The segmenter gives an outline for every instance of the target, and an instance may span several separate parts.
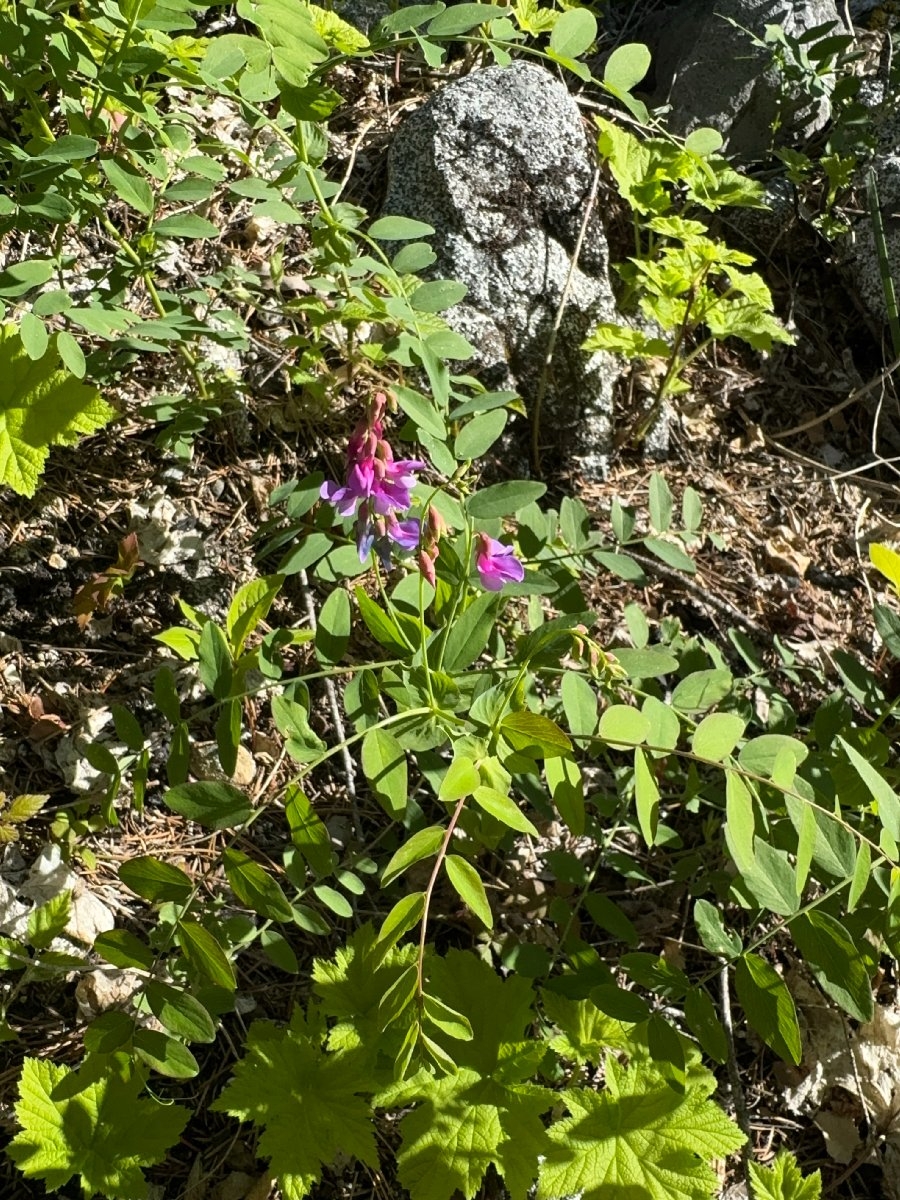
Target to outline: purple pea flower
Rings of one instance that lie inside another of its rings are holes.
[[[516,557],[511,547],[507,546],[483,533],[477,534],[478,546],[476,558],[476,567],[483,587],[490,591],[500,591],[506,582],[521,582],[525,575],[524,566]]]
[[[324,481],[319,496],[333,506],[342,518],[356,517],[356,537],[360,560],[365,563],[374,546],[386,570],[390,564],[390,542],[405,550],[417,549],[420,538],[419,521],[413,520],[398,521],[397,515],[407,512],[412,502],[411,492],[416,482],[416,473],[428,465],[422,460],[395,460],[391,446],[384,437],[383,416],[387,401],[384,393],[377,393],[370,405],[367,418],[359,424],[352,434],[347,447],[347,469],[345,482]]]

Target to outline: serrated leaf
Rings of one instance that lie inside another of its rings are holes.
[[[101,1194],[114,1200],[140,1200],[147,1195],[147,1185],[141,1168],[162,1161],[170,1147],[176,1144],[190,1114],[186,1108],[139,1097],[142,1085],[138,1072],[123,1078],[114,1067],[92,1076],[88,1065],[76,1072],[49,1062],[26,1058],[19,1084],[19,1099],[14,1109],[21,1129],[7,1146],[7,1153],[26,1177],[44,1181],[48,1191],[58,1192],[74,1175],[79,1175],[85,1195]]]
[[[379,1166],[370,1106],[358,1093],[372,1087],[350,1055],[323,1050],[324,1024],[305,1020],[301,1009],[295,1009],[289,1028],[279,1028],[267,1021],[253,1022],[248,1033],[245,1055],[236,1065],[233,1077],[211,1108],[253,1123],[261,1132],[258,1143],[259,1153],[270,1161],[270,1169],[288,1200],[302,1200],[320,1179],[322,1170],[340,1156],[353,1156],[374,1170]]]
[[[749,1175],[752,1182],[755,1200],[820,1200],[822,1190],[820,1170],[804,1177],[793,1154],[786,1150],[780,1150],[771,1165],[767,1167],[755,1161],[749,1163]]]
[[[689,1077],[683,1094],[674,1090],[660,1072],[644,1062],[624,1068],[611,1056],[606,1061],[606,1088],[601,1094],[588,1089],[564,1091],[560,1097],[572,1115],[553,1124],[548,1132],[552,1144],[539,1173],[538,1200],[549,1200],[577,1193],[585,1200],[603,1200],[617,1193],[656,1200],[707,1200],[718,1187],[718,1178],[710,1163],[735,1151],[745,1140],[741,1132],[708,1097],[716,1082],[707,1072],[699,1081]]]
[[[402,1140],[398,1161],[400,1182],[419,1200],[450,1200],[457,1190],[471,1199],[492,1163],[513,1197],[523,1200],[536,1174],[538,1157],[548,1145],[541,1117],[553,1102],[554,1092],[524,1081],[536,1072],[544,1048],[522,1040],[533,1019],[530,983],[517,975],[502,981],[490,967],[470,953],[454,951],[430,965],[428,993],[468,1020],[473,1038],[462,1042],[435,1028],[432,1040],[458,1070],[439,1078],[424,1068],[409,1079],[388,1086],[375,1099],[379,1107],[418,1106],[400,1121]]]
[[[115,410],[101,399],[97,388],[81,384],[71,372],[59,368],[55,346],[52,342],[45,355],[36,362],[29,358],[15,324],[3,324],[0,328],[0,376],[4,381],[0,405],[0,486],[8,486],[21,495],[32,496],[52,445],[73,445],[82,437],[98,430],[114,417]]]

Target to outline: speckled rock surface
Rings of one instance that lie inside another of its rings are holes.
[[[567,282],[591,184],[594,160],[578,107],[565,88],[540,66],[519,62],[507,67],[489,67],[450,84],[404,121],[391,146],[389,186],[383,212],[425,220],[437,230],[431,241],[438,258],[432,274],[460,280],[470,288],[466,300],[446,314],[453,327],[477,348],[480,373],[488,387],[517,389],[528,404],[536,394],[554,319]],[[600,221],[595,213],[574,271],[553,358],[541,424],[550,445],[565,447],[586,477],[598,478],[604,474],[610,439],[611,398],[618,367],[609,354],[586,356],[579,346],[596,321],[614,319],[615,307],[607,272],[607,246]]]
[[[672,113],[665,119],[671,132],[684,135],[699,126],[711,126],[722,132],[728,153],[749,159],[766,158],[771,148],[773,127],[779,129],[775,144],[795,144],[825,126],[831,112],[826,98],[810,98],[794,88],[785,95],[777,72],[770,67],[770,50],[756,46],[745,30],[762,39],[766,25],[779,24],[794,37],[817,26],[834,22],[838,33],[844,29],[835,0],[717,0],[690,0],[683,4],[648,17],[636,38],[650,44],[657,87],[651,99],[655,105],[670,104]]]

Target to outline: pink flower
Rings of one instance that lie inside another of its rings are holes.
[[[357,544],[361,561],[366,561],[374,545],[387,570],[389,564],[391,542],[405,550],[414,550],[419,544],[420,533],[418,520],[398,521],[397,514],[407,512],[412,502],[411,492],[416,482],[416,473],[428,465],[422,460],[395,460],[392,449],[384,436],[383,418],[386,402],[385,393],[377,393],[371,403],[366,419],[357,426],[348,442],[346,478],[343,483],[326,480],[320,490],[320,497],[334,507],[339,516],[346,518],[357,517]]]
[[[420,460],[395,460],[391,446],[384,437],[383,416],[386,404],[386,394],[378,392],[372,401],[366,419],[358,424],[349,440],[346,455],[347,469],[345,482],[325,481],[320,489],[320,497],[334,506],[340,517],[353,517],[359,503],[372,500],[374,512],[385,516],[394,510],[407,511],[411,504],[411,490],[415,485],[417,473],[428,465]]]
[[[513,549],[483,533],[477,534],[478,546],[476,557],[476,567],[483,587],[490,591],[500,591],[506,582],[521,582],[525,575],[524,566],[515,556]]]

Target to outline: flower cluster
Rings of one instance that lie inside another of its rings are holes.
[[[405,550],[416,550],[420,537],[419,521],[412,519],[400,520],[398,516],[408,512],[411,505],[411,489],[415,486],[417,472],[425,468],[426,463],[419,460],[395,460],[392,449],[384,436],[384,414],[387,397],[379,391],[372,400],[366,419],[357,426],[348,443],[346,478],[343,484],[326,480],[320,491],[321,498],[331,504],[342,518],[356,517],[356,537],[360,560],[364,563],[374,546],[385,568],[390,565],[390,544],[394,543]]]
[[[439,541],[447,532],[446,525],[434,507],[430,507],[422,523],[414,518],[399,519],[410,510],[417,473],[427,467],[424,461],[412,459],[396,460],[384,434],[384,414],[387,402],[385,394],[379,391],[371,402],[365,420],[361,421],[350,438],[346,454],[346,476],[344,482],[324,481],[320,491],[320,498],[332,505],[340,518],[356,518],[356,538],[360,561],[365,562],[374,547],[386,571],[390,565],[392,545],[407,551],[419,550],[418,565],[423,576],[432,586],[436,583],[435,563],[439,555]],[[521,582],[525,576],[524,567],[511,548],[483,533],[476,534],[476,566],[483,588],[499,592],[507,582]]]

